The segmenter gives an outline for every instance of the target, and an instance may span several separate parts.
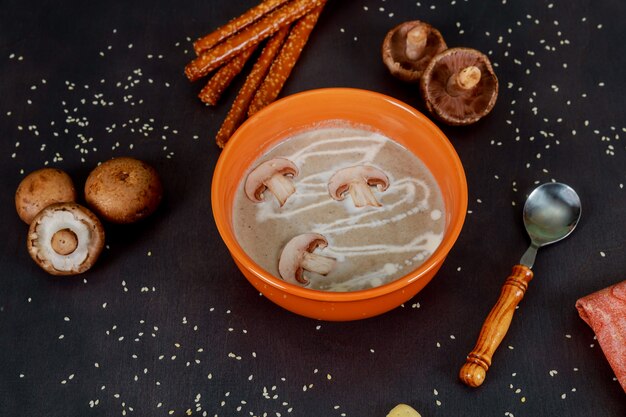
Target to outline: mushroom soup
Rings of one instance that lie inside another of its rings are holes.
[[[248,255],[258,264],[273,275],[308,288],[331,291],[350,291],[371,288],[390,282],[414,270],[430,256],[442,241],[445,225],[444,204],[440,189],[429,170],[417,157],[400,145],[379,133],[340,124],[307,130],[296,134],[276,146],[253,163],[238,188],[234,203],[233,220],[237,240]]]

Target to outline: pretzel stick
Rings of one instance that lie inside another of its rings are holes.
[[[290,32],[288,37],[279,54],[273,63],[263,83],[256,93],[250,105],[247,116],[251,116],[255,113],[275,100],[278,96],[297,61],[317,21],[324,6],[325,0],[321,5],[301,19],[295,24]]]
[[[253,97],[255,92],[265,77],[275,57],[278,53],[283,43],[289,32],[289,26],[285,26],[269,39],[246,79],[216,136],[216,142],[219,147],[223,148],[233,133],[241,124],[245,119],[249,104]]]
[[[233,19],[226,24],[218,28],[211,33],[195,41],[193,45],[195,51],[197,55],[211,48],[228,37],[234,34],[284,4],[290,0],[264,0],[256,6],[250,9],[241,15]]]
[[[209,80],[205,87],[201,91],[198,96],[201,101],[209,105],[216,105],[225,90],[236,76],[241,72],[244,66],[256,48],[256,46],[247,49],[220,68]]]
[[[206,75],[233,57],[239,54],[244,50],[261,42],[275,33],[282,27],[289,25],[303,16],[314,8],[322,4],[323,0],[294,0],[282,7],[270,13],[251,25],[207,51],[189,63],[185,69],[185,73],[189,80],[194,81]]]

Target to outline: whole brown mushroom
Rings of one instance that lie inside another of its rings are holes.
[[[43,209],[47,206],[54,203],[73,202],[76,200],[77,196],[73,183],[69,175],[60,169],[50,168],[44,168],[32,172],[23,179],[18,186],[15,196],[15,204],[18,215],[25,223],[30,224],[35,216]]]
[[[467,48],[451,48],[435,56],[424,71],[420,83],[420,90],[427,109],[438,119],[450,125],[466,125],[474,123],[489,113],[494,107],[498,93],[498,81],[488,57],[475,49]]]
[[[46,206],[32,221],[29,228],[27,240],[27,249],[32,259],[43,269],[53,275],[71,275],[83,273],[92,267],[102,251],[104,244],[104,229],[96,216],[86,208],[76,203],[56,203]]]
[[[162,199],[163,190],[161,181],[155,169],[143,161],[128,157],[120,157],[102,163],[90,173],[85,184],[85,198],[87,202],[97,215],[106,220],[113,223],[125,224],[135,222],[146,217],[154,212]]]
[[[392,75],[404,81],[411,82],[419,82],[425,68],[433,57],[448,48],[440,32],[428,23],[416,20],[402,23],[389,31],[384,39],[382,47],[382,59]]]

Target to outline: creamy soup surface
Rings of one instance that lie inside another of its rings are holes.
[[[352,291],[375,287],[392,281],[415,269],[431,255],[442,241],[445,224],[445,210],[441,192],[431,173],[419,159],[400,145],[379,133],[338,123],[300,132],[277,145],[253,163],[248,172],[264,161],[278,157],[287,158],[296,164],[300,172],[293,180],[296,190],[281,207],[269,190],[265,190],[263,203],[254,203],[246,197],[243,189],[246,176],[239,186],[234,204],[234,227],[237,240],[249,256],[269,273],[279,278],[278,263],[283,247],[295,236],[305,233],[319,233],[327,239],[328,247],[316,249],[314,253],[337,259],[334,268],[325,276],[304,270],[304,275],[309,281],[307,288],[330,291]],[[389,187],[383,192],[375,186],[371,188],[381,207],[355,207],[348,192],[342,201],[332,199],[328,191],[328,181],[337,170],[356,165],[374,166],[385,172],[389,179]]]

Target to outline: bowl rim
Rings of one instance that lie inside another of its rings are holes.
[[[245,121],[230,138],[219,157],[214,170],[211,189],[211,207],[217,229],[232,258],[265,284],[295,296],[312,300],[338,303],[372,299],[402,290],[423,277],[442,263],[458,238],[466,217],[468,202],[468,191],[466,175],[460,159],[451,142],[435,123],[413,107],[399,100],[381,93],[364,89],[339,87],[341,88],[323,88],[308,90],[286,96],[270,104]],[[224,205],[216,197],[220,185],[219,180],[228,160],[236,160],[236,150],[238,142],[242,140],[242,134],[255,118],[262,117],[267,113],[274,112],[282,106],[293,105],[289,103],[305,100],[311,96],[322,96],[347,95],[368,95],[392,104],[410,113],[435,132],[450,155],[454,166],[457,179],[461,185],[458,213],[452,217],[447,236],[428,259],[416,269],[388,283],[372,288],[362,290],[343,292],[322,291],[298,286],[287,282],[266,271],[260,266],[245,252],[227,226],[223,211],[220,207]],[[238,257],[233,253],[234,249],[239,251]]]

